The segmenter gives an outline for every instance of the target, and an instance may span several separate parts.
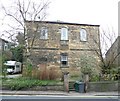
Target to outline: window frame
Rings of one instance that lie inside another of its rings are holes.
[[[60,55],[60,59],[61,67],[68,67],[68,54],[66,53],[61,53]],[[63,63],[66,62],[65,64]]]
[[[81,28],[80,31],[80,41],[85,42],[89,41],[88,40],[88,36],[87,31],[85,28]],[[84,31],[84,32],[83,33],[83,31]]]
[[[8,47],[8,43],[4,43],[4,51],[10,49]]]
[[[41,27],[40,32],[40,39],[47,40],[48,38],[48,28],[44,27]]]
[[[68,40],[68,28],[66,27],[62,27],[61,30],[61,40],[65,40],[64,41]]]

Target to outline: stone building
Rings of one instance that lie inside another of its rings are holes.
[[[114,43],[112,45],[109,49],[106,54],[106,60],[108,64],[109,62],[116,66],[120,66],[120,36],[118,36]]]
[[[99,65],[100,60],[95,51],[95,50],[99,50],[99,45],[98,45],[96,45],[94,39],[98,42],[97,43],[99,44],[100,40],[99,39],[99,25],[82,24],[74,23],[61,22],[43,21],[26,21],[27,33],[28,43],[29,51],[28,49],[29,57],[30,61],[36,66],[46,67],[49,68],[54,67],[58,69],[63,72],[68,71],[69,71],[71,76],[78,75],[80,74],[80,67],[81,69],[80,60],[82,58],[88,58],[90,63],[93,64],[91,68],[95,68],[94,69],[97,74],[100,70]]]

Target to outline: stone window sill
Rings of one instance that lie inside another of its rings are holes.
[[[60,68],[69,68],[69,66],[67,65],[61,65]]]

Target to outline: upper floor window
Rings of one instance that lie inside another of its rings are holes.
[[[43,27],[41,29],[40,35],[40,39],[48,39],[48,32],[47,28]]]
[[[4,45],[4,50],[7,50],[8,48],[8,44],[6,42]]]
[[[68,40],[68,29],[66,28],[61,28],[61,40]]]
[[[87,33],[85,29],[81,29],[80,32],[80,40],[83,41],[87,41]]]

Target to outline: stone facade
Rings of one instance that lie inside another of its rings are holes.
[[[69,71],[71,76],[74,75],[79,75],[80,73],[80,68],[81,66],[79,65],[80,59],[81,58],[84,56],[92,58],[92,59],[96,61],[93,61],[94,67],[90,67],[93,68],[97,71],[98,74],[99,70],[100,70],[99,65],[100,60],[95,51],[99,49],[94,40],[92,39],[96,39],[98,44],[99,42],[99,25],[80,24],[74,23],[59,22],[41,21],[36,21],[34,22],[30,21],[26,21],[27,30],[28,44],[30,50],[29,51],[29,58],[34,65],[45,66],[48,68],[52,67],[56,67],[58,69],[63,72],[68,71]],[[43,34],[46,34],[41,37],[41,33],[44,32]],[[45,30],[40,30],[43,28]],[[32,48],[30,48],[31,46],[32,44]],[[63,32],[62,30],[63,27]],[[80,31],[83,30],[82,32]]]
[[[117,66],[120,66],[120,36],[117,37],[117,38],[110,48],[107,52],[106,55],[106,59],[108,63],[110,60],[110,62],[113,61],[113,64]]]

